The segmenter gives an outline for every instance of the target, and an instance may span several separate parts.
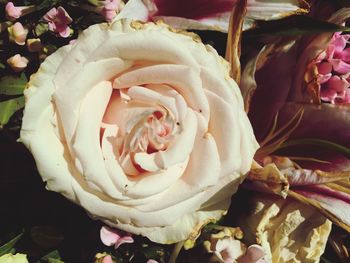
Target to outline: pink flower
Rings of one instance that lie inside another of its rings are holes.
[[[19,54],[17,54],[7,59],[7,62],[12,69],[16,72],[20,72],[26,68],[28,63],[29,62],[27,58],[24,57]]]
[[[30,13],[34,11],[35,10],[35,6],[34,5],[28,6],[13,6],[15,5],[11,2],[8,2],[5,7],[6,18],[10,20],[10,21],[14,21],[22,16]]]
[[[24,45],[26,41],[26,38],[28,33],[28,29],[24,28],[22,24],[20,22],[16,22],[15,24],[9,27],[8,26],[9,40],[12,42],[14,42],[19,45]]]
[[[65,38],[69,36],[70,32],[70,28],[68,26],[72,21],[72,19],[63,7],[59,6],[57,9],[53,8],[47,12],[44,16],[44,20],[48,22],[49,30],[59,34],[60,36]]]
[[[104,1],[103,2],[102,15],[105,17],[106,21],[111,22],[116,16],[117,12],[119,9],[120,4],[120,0],[106,0]]]
[[[116,250],[120,245],[121,245],[124,243],[133,243],[134,241],[132,237],[127,233],[126,234],[123,232],[119,230],[109,228],[105,226],[101,228],[100,232],[100,236],[102,243],[106,245],[106,246],[110,246],[114,245]]]
[[[146,262],[149,263],[158,263],[156,260],[150,259]]]
[[[240,257],[237,262],[240,263],[266,263],[268,262],[264,259],[265,253],[262,247],[258,245],[254,244],[254,245],[249,246],[244,256]]]
[[[331,41],[326,50],[324,51],[316,58],[315,63],[317,67],[318,73],[317,79],[320,84],[320,88],[321,100],[334,104],[343,103],[350,103],[350,64],[350,47],[347,46],[350,34],[342,34],[338,32],[333,35],[333,36]]]

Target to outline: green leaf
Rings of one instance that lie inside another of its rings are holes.
[[[8,253],[14,252],[14,247],[15,245],[19,240],[22,236],[23,234],[23,232],[21,233],[20,234],[16,236],[8,242],[0,247],[0,256],[1,256]]]
[[[343,26],[320,20],[308,16],[302,15],[295,16],[290,16],[282,19],[269,21],[256,21],[257,25],[254,29],[244,32],[243,37],[254,37],[268,35],[276,35],[293,36],[311,34],[326,32],[337,32],[341,31],[345,32],[349,32],[350,28]]]
[[[64,237],[58,230],[53,227],[49,226],[36,226],[31,228],[30,234],[33,241],[41,247],[46,248],[51,248],[56,246],[60,244]]]
[[[280,149],[283,148],[294,146],[305,145],[310,145],[317,146],[331,150],[339,153],[342,154],[348,158],[350,158],[350,149],[344,146],[334,143],[330,141],[319,139],[298,139],[294,140],[290,140],[286,142],[281,145]]]
[[[0,69],[4,69],[5,67],[5,65],[1,63],[0,64]]]
[[[50,8],[55,6],[59,1],[60,0],[43,0],[38,6],[37,4],[36,10],[46,9],[50,9]]]
[[[39,263],[63,263],[65,262],[61,260],[61,256],[58,250],[53,250],[55,251],[52,251],[48,254],[43,257],[38,261],[36,262]]]
[[[0,102],[0,128],[1,128],[8,123],[9,120],[14,113],[23,107],[24,107],[25,101],[24,96],[20,96],[20,97],[13,99],[8,100]]]
[[[49,30],[48,25],[47,23],[38,23],[35,27],[34,31],[35,35],[39,37],[40,36],[45,33]]]
[[[0,94],[5,95],[22,95],[28,80],[23,72],[20,76],[15,76],[11,75],[2,77],[0,80]]]

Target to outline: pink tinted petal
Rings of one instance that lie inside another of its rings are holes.
[[[338,93],[345,93],[346,90],[350,85],[347,80],[344,79],[339,77],[340,76],[334,76],[330,78],[330,79],[327,83],[327,89],[331,89],[336,91]]]
[[[346,62],[350,62],[350,48],[345,48],[347,49],[344,49],[340,55],[340,56],[339,58]]]
[[[113,230],[105,226],[101,228],[100,232],[100,236],[102,243],[106,245],[107,246],[111,246],[117,243],[118,240],[120,239],[121,235],[117,230],[113,229]]]
[[[21,11],[17,7],[16,8],[12,2],[8,2],[5,7],[5,11],[7,16],[10,20],[14,20],[20,17],[21,15]]]
[[[350,64],[347,63],[339,59],[329,59],[329,61],[333,66],[334,71],[335,71],[340,74],[345,74],[350,72]]]
[[[112,257],[109,255],[106,256],[102,259],[102,263],[113,263]]]
[[[106,20],[106,21],[110,22],[115,18],[117,14],[116,15],[116,11],[112,10],[103,9],[102,12],[102,14]]]
[[[58,6],[57,13],[57,19],[58,19],[60,24],[70,24],[72,21],[72,19],[64,8],[60,6],[59,8]]]
[[[158,263],[158,261],[151,259],[150,259],[146,262],[149,263]]]
[[[217,1],[209,0],[179,0],[175,1],[161,0],[154,0],[158,10],[155,14],[155,16],[171,16],[189,18],[194,19],[198,19],[212,17],[218,14],[229,12],[231,12],[233,7],[237,0],[215,0]]]
[[[48,26],[49,30],[55,32],[56,30],[56,25],[54,23],[50,22],[49,21]]]
[[[335,39],[332,43],[335,47],[335,53],[341,53],[345,47],[347,43],[347,41],[345,37],[342,36],[344,35],[341,35]]]
[[[334,55],[335,50],[335,46],[334,45],[330,45],[330,47],[329,45],[326,51],[326,59],[332,59]]]
[[[318,83],[323,84],[327,82],[332,76],[332,75],[330,72],[329,74],[323,75],[321,75],[321,74],[317,76],[317,79]]]
[[[117,240],[117,242],[115,244],[115,249],[116,249],[121,245],[125,243],[133,243],[134,241],[132,237],[130,236],[125,236]]]
[[[54,21],[52,20],[56,17],[57,13],[57,9],[55,7],[51,9],[43,16],[43,17],[45,21],[49,22]]]
[[[336,191],[324,185],[306,185],[308,186],[295,187],[296,192],[297,191],[301,191],[313,193],[324,196],[325,198],[328,197],[337,199],[349,204],[350,204],[350,195],[346,193],[338,191]]]
[[[106,0],[104,3],[104,8],[108,10],[117,10],[120,4],[120,0]]]
[[[258,245],[250,245],[252,246],[248,247],[246,254],[242,257],[239,258],[237,262],[240,263],[261,263],[266,262],[263,258],[265,255],[265,253],[262,247]]]
[[[321,95],[320,93],[321,100],[328,102],[334,103],[334,101],[337,95],[337,92],[335,90],[331,89],[322,88],[321,91]]]
[[[70,28],[68,26],[64,25],[63,26],[57,27],[56,30],[61,37],[65,38],[69,36],[70,34]]]
[[[342,103],[350,103],[350,89],[347,89],[347,90],[344,97],[342,101]]]
[[[317,64],[317,68],[319,73],[324,75],[327,74],[331,73],[332,69],[332,64],[328,62],[324,62]]]

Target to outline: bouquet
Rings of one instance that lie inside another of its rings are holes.
[[[350,4],[345,1],[316,0],[302,1],[287,0],[269,1],[241,0],[196,1],[142,0],[19,0],[15,1],[0,1],[0,53],[0,77],[1,197],[3,201],[0,237],[0,263],[9,262],[171,262],[279,263],[288,262],[349,262],[350,200],[350,114],[350,55],[349,34]]]

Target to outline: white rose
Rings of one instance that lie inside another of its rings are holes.
[[[186,239],[194,229],[210,221],[219,219],[229,207],[231,197],[249,169],[255,152],[258,146],[254,137],[251,126],[243,109],[243,101],[237,84],[229,77],[227,64],[212,47],[203,45],[195,36],[188,33],[176,33],[165,25],[144,24],[122,20],[109,25],[105,24],[95,25],[84,31],[74,44],[62,48],[45,60],[38,72],[30,80],[29,87],[25,92],[26,104],[21,133],[21,140],[33,153],[39,171],[47,185],[48,189],[62,193],[65,197],[82,206],[94,217],[125,231],[143,235],[158,243],[173,243]]]

